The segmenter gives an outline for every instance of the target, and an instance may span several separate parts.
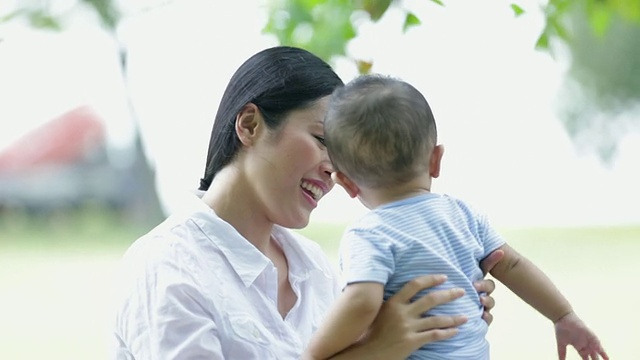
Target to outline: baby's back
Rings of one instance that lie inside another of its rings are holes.
[[[392,296],[405,284],[416,277],[428,274],[447,274],[447,282],[428,291],[457,287],[464,288],[466,295],[460,299],[433,309],[426,315],[466,315],[469,321],[461,326],[459,334],[451,339],[430,344],[413,355],[411,359],[488,359],[489,347],[485,339],[487,325],[481,318],[483,310],[479,296],[472,283],[484,277],[478,263],[492,251],[503,244],[502,240],[489,226],[483,217],[473,212],[468,206],[454,198],[430,193],[385,205],[372,211],[348,230],[344,259],[342,263],[347,281],[380,281],[385,283],[385,300]],[[373,278],[367,279],[366,272],[370,273]]]

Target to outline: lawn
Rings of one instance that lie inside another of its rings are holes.
[[[142,233],[142,229],[106,221],[85,220],[82,224],[63,225],[46,228],[3,224],[0,230],[0,359],[93,359],[108,359],[109,332],[112,319],[111,300],[114,275],[120,256],[130,241]],[[515,229],[502,231],[512,245],[539,265],[558,285],[573,303],[576,311],[598,332],[612,359],[634,359],[639,353],[640,315],[637,310],[640,300],[636,287],[640,267],[635,259],[640,253],[640,227],[623,228],[563,229]],[[555,359],[555,348],[552,325],[499,285],[495,293],[498,304],[494,311],[495,319],[489,334],[494,360],[531,359]],[[315,224],[301,232],[322,244],[332,260],[336,259],[336,246],[343,226]],[[569,359],[579,359],[571,350]]]

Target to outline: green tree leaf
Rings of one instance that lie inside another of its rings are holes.
[[[370,16],[373,21],[378,21],[384,14],[392,3],[392,0],[359,0],[354,4],[359,8],[367,12]]]
[[[513,3],[510,6],[513,11],[515,16],[517,17],[525,13],[524,9],[518,5]]]
[[[10,21],[16,18],[28,15],[26,10],[21,8],[22,9],[17,9],[3,16],[0,16],[0,24]]]
[[[539,50],[548,50],[549,48],[549,37],[547,33],[543,32],[538,38],[535,45],[535,48]]]
[[[566,46],[572,60],[569,76],[583,88],[585,103],[595,105],[583,111],[575,111],[565,119],[568,131],[573,134],[591,127],[613,127],[584,115],[588,112],[602,111],[606,114],[620,113],[620,104],[629,107],[640,102],[640,69],[638,62],[640,45],[635,38],[640,39],[640,0],[548,0],[542,7],[546,23],[535,43],[535,48],[553,55],[556,45]],[[401,0],[268,0],[269,20],[263,31],[275,36],[280,43],[305,48],[330,62],[334,56],[345,56],[347,45],[357,34],[354,22],[365,17],[374,22],[382,18],[391,6],[403,7]],[[48,13],[48,5],[52,0],[32,0],[16,3],[17,11],[0,16],[0,23],[22,18],[35,27],[60,30],[64,15]],[[113,32],[121,15],[117,7],[117,0],[76,0],[93,8],[105,27]],[[402,28],[404,32],[423,23],[413,12],[407,12]],[[360,72],[369,72],[374,60],[360,61],[353,59]],[[526,12],[518,3],[509,3],[510,8],[517,18]],[[429,0],[444,7],[444,0]],[[611,145],[602,146],[607,149],[607,154],[611,154]]]
[[[608,30],[611,24],[612,16],[613,15],[611,9],[598,3],[594,3],[590,8],[589,13],[589,21],[591,29],[596,36],[602,38]]]
[[[269,20],[263,31],[277,37],[279,44],[300,47],[310,51],[329,62],[335,56],[346,55],[346,44],[357,35],[353,24],[353,16],[356,9],[353,4],[344,0],[300,0],[294,1],[288,0],[286,1],[273,1],[269,3]]]
[[[421,23],[420,19],[412,13],[408,12],[406,15],[405,20],[403,26],[403,32],[407,32],[408,29],[415,26],[420,25]]]
[[[33,27],[56,31],[62,30],[62,27],[60,23],[57,19],[53,17],[45,11],[36,11],[29,13],[28,18],[29,22]]]
[[[372,62],[368,61],[360,60],[356,60],[356,64],[358,71],[358,73],[362,75],[369,74],[371,71],[373,64]]]
[[[112,30],[116,27],[118,22],[122,16],[122,13],[116,5],[116,1],[112,0],[80,0],[84,3],[93,8],[99,17],[102,23],[107,29]]]

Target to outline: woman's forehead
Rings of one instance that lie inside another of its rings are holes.
[[[308,125],[323,128],[324,126],[324,119],[327,111],[328,101],[326,98],[322,98],[311,105],[302,109],[292,111],[289,115],[289,120],[300,121],[304,122]]]

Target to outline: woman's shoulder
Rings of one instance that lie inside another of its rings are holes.
[[[163,221],[152,229],[135,240],[126,251],[123,258],[139,262],[143,259],[147,262],[159,261],[163,259],[182,255],[186,252],[197,252],[198,250],[193,248],[198,243],[195,241],[201,232],[194,220],[197,215],[209,209],[202,202],[194,196],[190,203],[176,210]]]
[[[210,245],[195,221],[200,209],[195,211],[174,213],[152,229],[135,240],[131,244],[124,253],[121,261],[123,267],[131,269],[144,268],[148,271],[161,271],[164,267],[168,270],[175,269],[182,271],[197,270],[189,268],[200,262],[198,259],[213,250],[203,248]]]

